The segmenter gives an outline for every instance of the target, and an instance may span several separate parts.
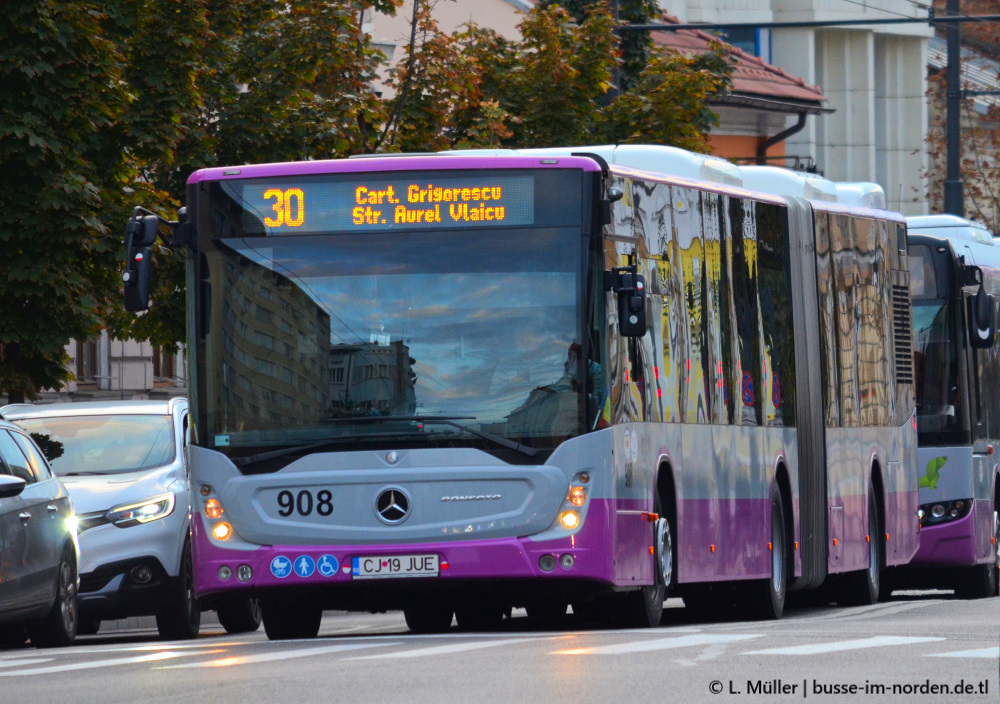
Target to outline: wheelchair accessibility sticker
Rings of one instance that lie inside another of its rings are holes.
[[[324,554],[319,559],[317,566],[320,575],[324,577],[333,577],[337,572],[339,565],[337,558],[328,554]]]

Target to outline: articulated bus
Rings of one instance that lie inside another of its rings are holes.
[[[1000,247],[995,247],[992,233],[981,225],[953,215],[908,217],[908,224],[914,340],[920,506],[922,527],[919,550],[905,576],[918,586],[941,586],[954,589],[960,597],[979,598],[997,595],[1000,558],[1000,489],[1000,403],[1000,354],[996,342],[997,297],[1000,292]]]
[[[558,623],[568,609],[601,623],[657,625],[668,594],[704,610],[723,605],[755,618],[780,618],[788,591],[813,588],[832,578],[844,603],[874,603],[884,567],[908,562],[918,547],[916,443],[905,221],[882,210],[749,190],[736,165],[671,148],[631,146],[514,152],[392,156],[204,169],[189,177],[186,208],[172,225],[174,243],[187,249],[193,560],[195,591],[205,606],[235,596],[259,597],[268,638],[315,637],[323,609],[401,610],[413,632],[493,628],[516,606],[533,619]],[[148,307],[151,245],[163,220],[138,208],[127,229],[126,309]]]

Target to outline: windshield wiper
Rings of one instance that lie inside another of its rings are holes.
[[[328,419],[324,422],[334,423],[404,421],[439,424],[450,426],[477,436],[518,452],[530,457],[536,456],[540,450],[492,433],[474,429],[456,422],[458,420],[474,420],[474,417],[460,416],[358,416],[360,417]]]

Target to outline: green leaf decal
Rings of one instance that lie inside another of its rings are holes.
[[[919,479],[919,488],[936,488],[939,477],[939,471],[947,462],[947,457],[938,457],[932,459],[928,462],[925,475]]]

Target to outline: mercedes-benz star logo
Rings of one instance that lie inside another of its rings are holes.
[[[375,507],[378,517],[384,522],[391,525],[400,523],[408,516],[409,508],[409,502],[407,498],[399,488],[390,488],[382,491],[377,498]]]

